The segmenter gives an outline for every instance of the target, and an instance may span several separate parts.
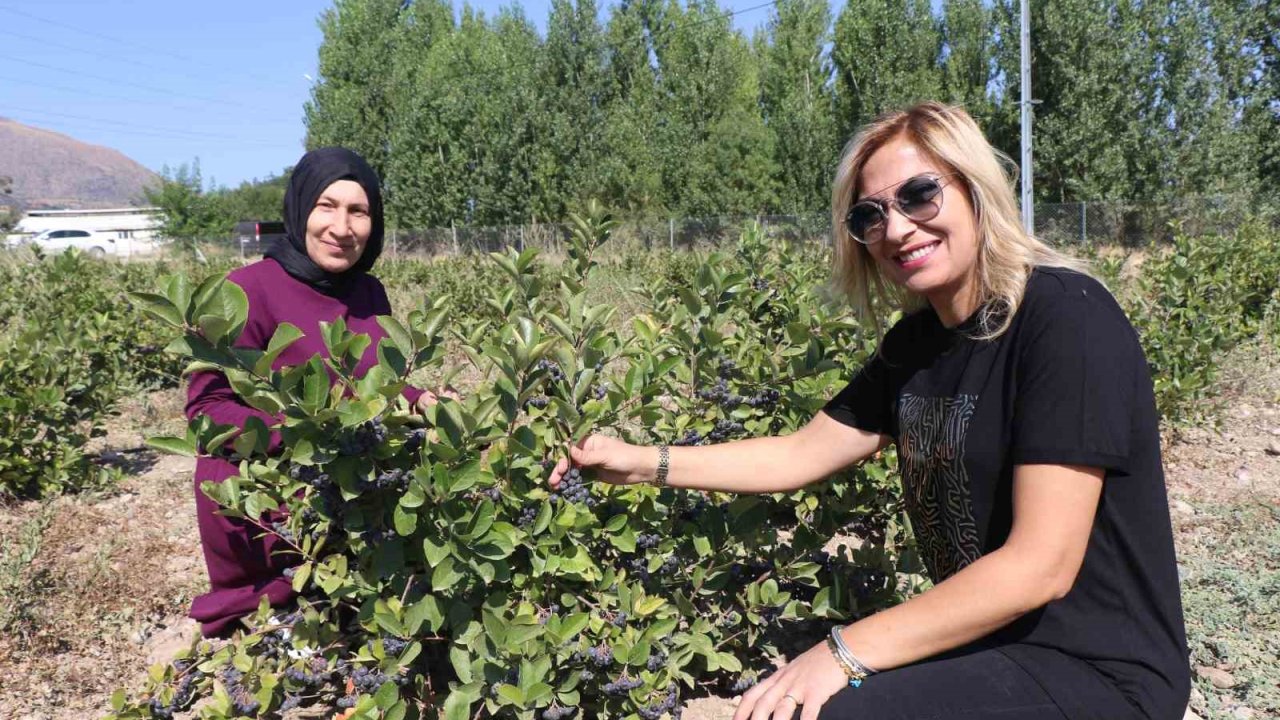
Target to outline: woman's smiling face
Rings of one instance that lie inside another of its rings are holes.
[[[324,270],[331,273],[341,273],[355,265],[363,253],[372,233],[372,221],[367,193],[359,183],[351,180],[338,180],[331,184],[322,192],[308,218],[306,233],[306,250],[311,259]]]
[[[902,183],[920,175],[941,176],[943,187],[935,202],[940,203],[938,215],[926,221],[913,221],[890,204],[883,239],[866,247],[887,279],[928,300],[948,327],[957,324],[977,309],[977,268],[978,248],[976,219],[963,182],[947,168],[939,166],[910,142],[899,138],[886,143],[869,157],[859,177],[860,196],[855,201],[867,199],[889,200]]]

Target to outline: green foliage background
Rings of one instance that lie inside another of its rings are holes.
[[[320,76],[307,107],[308,145],[345,144],[369,156],[385,180],[393,227],[553,223],[592,196],[626,217],[820,212],[829,206],[829,182],[840,148],[854,131],[878,113],[926,98],[964,104],[1004,153],[1019,156],[1017,1],[850,0],[834,16],[825,0],[778,0],[753,38],[741,33],[714,0],[625,2],[605,9],[592,0],[553,1],[543,37],[517,5],[488,18],[444,0],[339,0],[321,16]],[[1031,3],[1037,201],[1110,201],[1165,207],[1193,198],[1231,196],[1254,202],[1259,188],[1276,186],[1280,137],[1280,9],[1264,0],[1066,0]]]

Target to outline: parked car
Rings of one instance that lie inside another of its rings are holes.
[[[247,254],[264,252],[269,242],[284,238],[285,230],[283,222],[273,221],[250,220],[237,223],[234,232],[237,238],[242,255]]]
[[[45,230],[20,244],[36,246],[46,253],[58,253],[70,248],[75,248],[94,257],[102,257],[120,254],[117,238],[100,232],[76,229],[64,229],[60,230]]]

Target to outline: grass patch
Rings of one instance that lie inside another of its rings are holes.
[[[1262,501],[1233,505],[1200,507],[1195,518],[1182,531],[1180,558],[1183,574],[1183,598],[1192,666],[1214,667],[1228,671],[1236,683],[1230,688],[1218,688],[1205,678],[1195,677],[1195,686],[1204,699],[1193,697],[1193,708],[1204,718],[1235,718],[1236,707],[1244,706],[1267,717],[1280,716],[1280,685],[1276,680],[1276,668],[1280,660],[1280,507]]]

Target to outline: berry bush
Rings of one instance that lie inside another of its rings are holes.
[[[613,229],[609,216],[594,208],[577,219],[567,260],[552,274],[531,251],[492,256],[506,283],[491,285],[486,304],[504,318],[461,317],[441,294],[401,321],[379,318],[388,335],[378,347],[379,364],[361,378],[349,371],[369,341],[337,323],[324,327],[327,356],[274,372],[271,362],[298,332],[283,325],[265,352],[232,348],[248,309],[242,290],[215,278],[185,296],[170,282],[163,293],[138,297],[150,314],[171,323],[192,366],[222,370],[246,402],[281,417],[282,451],[265,455],[270,429],[258,423],[241,430],[196,421],[185,436],[152,440],[157,447],[193,454],[206,447],[240,460],[241,474],[203,488],[224,510],[280,537],[293,557],[297,607],[261,609],[229,643],[198,642],[175,663],[155,667],[139,696],[115,695],[112,718],[166,717],[194,706],[206,718],[263,717],[317,710],[350,718],[678,718],[682,696],[695,689],[735,687],[762,673],[790,626],[864,613],[900,599],[915,573],[909,550],[901,547],[891,455],[791,497],[743,497],[593,483],[575,472],[553,493],[545,479],[567,442],[602,429],[639,442],[674,441],[694,431],[702,443],[798,428],[873,344],[813,290],[815,276],[784,267],[785,248],[766,249],[763,235],[748,232],[735,256],[701,256],[692,287],[650,284],[651,312],[619,324],[613,306],[587,303],[586,284],[599,265],[594,255]],[[460,401],[444,400],[422,417],[410,415],[396,398],[410,372],[444,365],[454,345],[481,379]],[[883,541],[823,550],[829,539],[871,515]],[[754,319],[769,311],[785,325],[765,327]]]
[[[139,318],[127,298],[128,291],[153,287],[158,267],[95,261],[73,250],[48,259],[37,255],[22,261],[11,256],[0,257],[0,501],[37,497],[81,488],[110,478],[106,472],[91,464],[83,451],[86,441],[103,433],[119,398],[139,390],[176,385],[181,365],[178,359],[161,352],[171,333],[160,321]]]

